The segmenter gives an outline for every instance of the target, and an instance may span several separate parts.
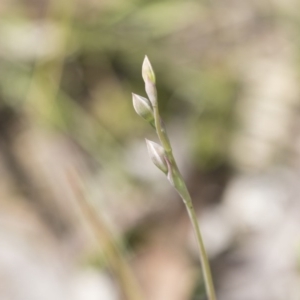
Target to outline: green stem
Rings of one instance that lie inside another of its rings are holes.
[[[172,152],[171,146],[165,130],[162,126],[161,121],[160,115],[159,114],[159,110],[157,104],[153,106],[155,123],[156,131],[160,141],[162,145],[166,152]]]
[[[173,172],[174,182],[174,186],[177,191],[180,195],[185,205],[191,222],[195,233],[198,246],[199,250],[199,255],[201,263],[205,286],[207,295],[209,300],[216,300],[216,297],[212,277],[209,262],[203,241],[198,221],[192,201],[191,197],[189,193],[183,178],[179,170],[176,162],[173,155],[171,146],[165,129],[161,122],[158,105],[153,106],[156,130],[158,136],[161,143],[164,148],[166,155],[172,169],[168,172]]]
[[[195,233],[199,249],[199,254],[203,272],[205,285],[207,294],[209,300],[216,300],[216,298],[212,277],[209,262],[205,248],[200,230],[196,213],[191,199],[189,193],[186,199],[182,197],[182,198],[185,204]]]
[[[172,167],[174,176],[176,177],[174,181],[175,183],[175,188],[181,197],[185,205],[191,222],[195,233],[198,246],[199,250],[199,255],[201,263],[205,286],[207,295],[209,300],[216,300],[216,297],[212,278],[210,266],[205,247],[203,241],[201,233],[200,228],[191,197],[181,174],[178,168],[175,160],[173,156],[172,152],[168,152],[167,155]]]
[[[107,262],[117,279],[121,289],[122,296],[127,300],[143,300],[144,297],[137,281],[123,253],[114,240],[109,229],[105,223],[97,214],[95,210],[88,201],[82,188],[75,172],[70,171],[67,176],[78,202],[79,207],[85,217],[89,222],[97,238],[97,241],[103,250],[104,257],[106,258]]]

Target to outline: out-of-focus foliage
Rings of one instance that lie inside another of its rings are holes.
[[[194,161],[201,166],[213,167],[226,161],[226,152],[229,130],[233,123],[231,111],[237,88],[237,80],[226,65],[226,61],[217,62],[205,48],[201,49],[207,42],[206,33],[203,27],[210,13],[209,6],[203,2],[191,1],[157,1],[151,2],[127,1],[121,3],[117,1],[107,2],[56,1],[34,4],[29,1],[29,5],[18,9],[8,3],[1,24],[2,35],[1,91],[6,105],[31,110],[37,118],[42,118],[42,122],[58,126],[81,136],[92,131],[94,136],[90,136],[88,142],[93,143],[100,138],[123,141],[148,129],[145,123],[141,125],[133,114],[128,92],[133,89],[138,92],[142,91],[142,82],[140,78],[140,64],[145,54],[149,55],[154,63],[157,75],[160,103],[164,114],[168,114],[172,118],[181,118],[182,124],[188,117],[188,133],[195,140],[194,151]],[[196,35],[198,37],[191,43],[189,35]],[[86,117],[94,120],[85,122]],[[102,148],[107,145],[102,142]]]

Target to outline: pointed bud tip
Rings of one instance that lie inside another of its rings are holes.
[[[145,55],[144,60],[142,66],[142,76],[145,82],[146,83],[150,81],[153,84],[155,84],[155,74],[149,59],[147,55]]]
[[[134,93],[132,93],[132,99],[134,104],[135,100],[136,102],[137,100],[139,96],[140,95],[138,95]]]
[[[160,170],[166,174],[167,174],[168,170],[168,167],[165,158],[165,154],[164,150],[162,146],[154,142],[147,139],[145,139],[146,141],[147,146],[149,155],[152,161]]]
[[[154,120],[154,118],[153,109],[150,101],[146,98],[133,93],[132,94],[133,106],[137,114],[143,118],[150,123]]]
[[[145,55],[143,63],[146,64],[150,65],[151,66],[150,60],[149,59],[147,55]]]
[[[156,151],[162,152],[164,151],[162,146],[157,143],[152,141],[145,138],[146,143],[148,148],[148,150],[152,151],[153,148]]]

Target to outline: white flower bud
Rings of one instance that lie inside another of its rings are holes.
[[[152,82],[150,83],[155,84],[155,75],[153,69],[149,60],[147,56],[145,56],[142,66],[142,76],[143,78],[145,83]]]
[[[135,109],[136,113],[150,123],[153,123],[154,119],[153,109],[150,101],[146,98],[133,93],[132,92],[132,97],[134,109]]]
[[[168,170],[168,167],[165,158],[165,153],[163,147],[156,143],[146,139],[146,142],[148,150],[149,155],[152,161],[160,170],[166,174],[167,174]]]

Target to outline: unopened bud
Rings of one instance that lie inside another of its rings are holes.
[[[133,93],[132,92],[132,97],[134,109],[135,109],[136,113],[150,123],[153,123],[154,120],[153,109],[150,101],[146,98]]]
[[[155,84],[155,75],[153,69],[149,60],[147,56],[145,56],[142,66],[142,76],[144,80],[145,83],[150,82],[153,84]]]
[[[165,153],[163,147],[156,143],[146,139],[147,146],[149,155],[152,161],[160,170],[166,174],[167,174],[168,170],[168,168],[165,157]]]

